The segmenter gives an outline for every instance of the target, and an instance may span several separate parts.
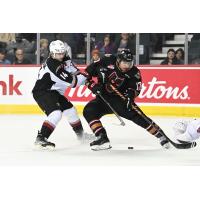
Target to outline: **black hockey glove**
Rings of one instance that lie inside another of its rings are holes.
[[[92,91],[92,93],[96,95],[101,93],[102,89],[102,85],[96,83],[92,80],[90,80],[86,82],[87,87]]]
[[[133,110],[132,109],[132,105],[135,95],[135,90],[134,90],[130,88],[128,89],[127,89],[125,94],[126,100],[126,107],[128,110],[129,111]]]

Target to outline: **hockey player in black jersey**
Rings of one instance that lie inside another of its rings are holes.
[[[135,104],[134,99],[139,95],[141,88],[142,83],[141,76],[139,69],[135,66],[134,66],[132,53],[127,49],[120,51],[116,58],[115,56],[103,57],[100,61],[93,63],[86,68],[85,72],[88,78],[87,86],[95,95],[96,93],[96,98],[87,104],[84,109],[83,114],[93,132],[97,138],[97,139],[89,144],[93,150],[98,150],[107,149],[111,148],[110,142],[105,129],[101,123],[100,118],[105,115],[113,113],[109,107],[101,98],[99,94],[111,105],[118,115],[132,121],[133,122],[145,129],[160,140],[160,144],[165,148],[169,148],[169,143],[165,136],[162,134],[163,132],[161,128],[141,111],[141,109]],[[125,100],[120,97],[113,88],[117,89],[117,91],[125,97]],[[93,77],[97,77],[97,83],[91,79]],[[137,110],[133,109],[133,105],[135,109]]]
[[[35,100],[39,106],[47,116],[47,117],[38,133],[35,143],[36,146],[42,148],[47,149],[56,147],[54,143],[48,141],[48,139],[54,130],[63,115],[66,116],[69,123],[80,140],[84,139],[85,137],[89,138],[89,134],[84,133],[82,125],[75,108],[71,102],[64,96],[65,90],[69,87],[75,87],[80,85],[85,84],[86,77],[79,73],[80,72],[73,64],[67,53],[65,45],[61,40],[51,41],[49,48],[50,50],[50,55],[42,66],[39,71],[38,78],[32,91]]]

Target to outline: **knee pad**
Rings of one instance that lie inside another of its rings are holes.
[[[46,119],[46,121],[50,122],[53,126],[56,126],[61,119],[62,115],[62,112],[60,110],[56,110],[52,112],[51,112]]]
[[[69,123],[72,123],[77,121],[81,119],[79,117],[77,111],[75,108],[76,107],[73,107],[69,109],[63,111],[63,115],[66,116],[67,119]]]

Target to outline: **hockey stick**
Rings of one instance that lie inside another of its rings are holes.
[[[170,138],[165,135],[167,134],[162,133],[173,146],[178,149],[186,149],[195,147],[197,144],[196,142],[188,143],[189,142],[185,143],[177,143],[173,142]],[[117,88],[115,88],[111,83],[110,86],[114,92],[124,100],[126,100],[126,97],[117,90]],[[147,117],[139,110],[138,109],[136,106],[132,105],[132,109],[136,111],[139,115],[142,115],[145,119],[146,121],[150,122],[148,118],[147,120]]]
[[[108,105],[111,110],[112,110],[115,115],[119,120],[120,121],[120,125],[125,126],[125,123],[122,119],[118,114],[109,103],[98,91],[97,94],[104,102],[104,103]]]

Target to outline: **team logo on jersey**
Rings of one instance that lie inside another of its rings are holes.
[[[200,133],[200,126],[197,130],[198,133]]]
[[[108,79],[108,83],[112,83],[114,86],[118,88],[119,87],[123,84],[125,78],[122,78],[118,76],[116,72],[112,72],[109,76]],[[110,87],[109,84],[105,84],[107,85],[105,86],[107,91],[110,93],[113,93],[113,91]]]

